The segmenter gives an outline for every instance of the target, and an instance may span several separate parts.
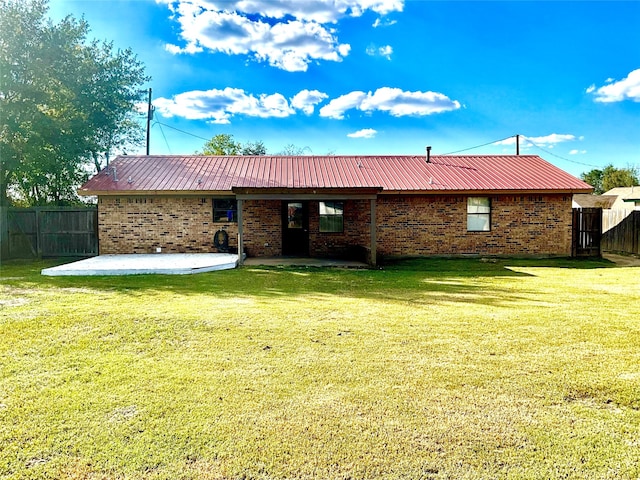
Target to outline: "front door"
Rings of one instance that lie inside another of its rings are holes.
[[[300,201],[284,201],[282,207],[283,255],[298,256],[309,256],[308,202]]]

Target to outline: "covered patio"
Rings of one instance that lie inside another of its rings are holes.
[[[330,254],[320,254],[311,246],[333,234],[314,233],[315,243],[310,233],[308,202],[334,202],[359,201],[368,203],[368,214],[365,221],[359,220],[368,240],[359,245],[366,253],[366,262],[371,266],[375,266],[377,255],[376,216],[376,203],[381,187],[337,188],[296,188],[268,187],[246,188],[232,187],[237,203],[238,251],[243,252],[246,246],[245,237],[248,233],[255,235],[255,231],[247,233],[246,223],[252,226],[248,228],[264,228],[264,223],[255,219],[245,223],[245,205],[251,202],[272,201],[281,202],[283,215],[277,226],[280,230],[280,255],[270,257],[279,261],[295,258],[305,259],[306,263],[313,260],[322,265],[325,258],[330,258]],[[287,222],[286,210],[295,205],[299,215],[298,222]],[[345,230],[341,226],[339,234],[344,234]],[[240,264],[245,261],[241,257]],[[333,263],[337,260],[327,260]],[[349,259],[343,260],[348,263]]]

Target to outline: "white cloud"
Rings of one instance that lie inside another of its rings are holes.
[[[320,23],[335,23],[341,18],[346,16],[359,17],[366,11],[370,10],[380,15],[386,15],[395,11],[402,12],[404,5],[404,0],[280,0],[239,0],[231,1],[227,0],[221,1],[210,0],[205,2],[213,8],[229,11],[233,10],[249,14],[255,14],[276,19],[280,19],[288,15]]]
[[[398,22],[395,20],[377,18],[372,25],[373,27],[374,28],[391,26],[396,24]]]
[[[574,141],[579,139],[576,136],[568,134],[556,134],[554,133],[549,135],[536,137],[523,137],[526,139],[537,145],[545,145],[549,146],[568,141]]]
[[[320,109],[320,116],[336,119],[343,119],[345,111],[355,108],[359,108],[359,107],[363,100],[368,95],[363,92],[359,91],[354,91],[332,100],[326,105]]]
[[[354,138],[374,138],[377,133],[376,129],[372,129],[368,128],[369,129],[364,129],[351,133],[347,134],[347,137]]]
[[[527,148],[531,145],[526,141],[528,141],[537,146],[549,148],[552,148],[559,143],[570,141],[583,140],[584,136],[578,137],[574,135],[566,134],[558,134],[555,133],[544,136],[532,137],[527,137],[523,135],[520,135],[520,144],[523,148]],[[516,141],[515,136],[501,141],[495,142],[494,145],[515,145]]]
[[[256,60],[268,62],[272,66],[288,71],[306,71],[310,62],[317,61],[340,61],[350,53],[350,45],[340,43],[335,29],[327,26],[346,16],[357,17],[368,11],[383,15],[404,9],[404,0],[275,0],[268,1],[244,0],[155,0],[167,4],[180,26],[180,36],[186,45],[167,44],[166,49],[171,53],[195,54],[206,50],[232,55],[250,55]]]
[[[605,85],[600,87],[592,85],[586,89],[586,93],[595,95],[594,101],[602,103],[607,103],[618,102],[626,100],[631,100],[635,102],[640,102],[640,69],[636,69],[628,74],[627,78],[617,81],[610,78],[605,81]]]
[[[572,149],[569,153],[571,155],[585,154],[588,152],[585,150]]]
[[[450,100],[445,94],[430,91],[424,92],[405,92],[398,88],[383,87],[375,91],[373,95],[369,94],[359,108],[364,111],[387,111],[392,115],[397,117],[401,116],[414,115],[422,116],[454,110],[460,108],[459,102]]]
[[[320,109],[320,116],[336,119],[343,119],[345,112],[351,109],[357,109],[367,113],[375,111],[384,111],[396,117],[413,115],[414,116],[421,116],[455,110],[460,108],[460,102],[449,99],[445,94],[430,91],[424,92],[407,92],[397,88],[383,87],[368,93],[355,91],[332,100],[329,104]]]
[[[393,52],[393,48],[391,46],[387,45],[387,46],[380,47],[378,51],[379,51],[380,55],[381,55],[385,57],[390,60],[390,57]]]
[[[378,55],[384,57],[388,60],[391,60],[391,56],[393,52],[393,48],[389,45],[384,46],[380,47],[376,47],[375,45],[371,45],[366,48],[366,53],[370,56],[374,56]]]
[[[350,46],[346,44],[339,44],[333,31],[317,23],[294,20],[273,25],[259,20],[254,21],[234,12],[201,11],[183,7],[183,14],[178,18],[182,28],[181,36],[186,42],[186,46],[181,48],[174,45],[167,45],[166,49],[172,53],[195,53],[205,49],[230,55],[252,55],[256,60],[268,62],[272,66],[288,71],[306,71],[310,62],[314,60],[339,61],[349,53]]]
[[[243,89],[226,88],[222,90],[215,89],[204,91],[199,90],[181,93],[169,99],[163,97],[155,99],[153,103],[159,113],[166,117],[177,116],[192,120],[209,120],[214,123],[223,124],[230,124],[230,118],[235,115],[244,115],[262,118],[278,117],[282,118],[295,114],[295,110],[291,107],[285,97],[278,93],[269,95],[264,93],[257,97],[246,93]]]
[[[301,91],[297,94],[291,99],[291,105],[298,110],[302,110],[305,114],[309,115],[313,113],[316,105],[321,102],[328,97],[328,95],[315,89],[311,91],[306,89]]]
[[[309,116],[314,113],[316,107],[329,97],[326,93],[315,90],[302,90],[288,100],[281,93],[255,95],[236,88],[228,87],[224,89],[197,90],[180,93],[170,98],[156,98],[153,103],[158,113],[166,117],[176,116],[192,120],[208,120],[214,123],[228,124],[233,116],[242,115],[263,118],[281,118],[295,115],[299,110]],[[422,116],[454,110],[460,108],[459,102],[451,100],[443,94],[434,92],[405,92],[396,88],[383,87],[373,92],[354,91],[333,99],[319,110],[319,115],[326,118],[343,119],[346,111],[354,109],[367,113],[378,111],[388,112],[391,116]]]

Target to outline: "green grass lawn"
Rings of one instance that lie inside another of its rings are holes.
[[[640,475],[640,268],[616,268],[606,261],[534,260],[500,260],[493,262],[469,259],[404,261],[376,270],[244,268],[189,276],[45,277],[38,273],[53,262],[3,264],[0,277],[0,478],[149,479],[566,479],[637,479]]]

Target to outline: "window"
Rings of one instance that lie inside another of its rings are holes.
[[[237,200],[228,198],[226,199],[213,199],[213,222],[237,222]]]
[[[476,231],[480,232],[485,231],[490,231],[490,215],[491,211],[490,200],[488,197],[469,197],[467,204],[467,231]]]
[[[325,233],[339,233],[343,232],[344,226],[344,202],[340,201],[332,201],[330,202],[319,202],[319,231]]]
[[[300,230],[304,229],[304,211],[303,204],[299,202],[288,202],[287,207],[287,228],[292,229],[296,229]]]

